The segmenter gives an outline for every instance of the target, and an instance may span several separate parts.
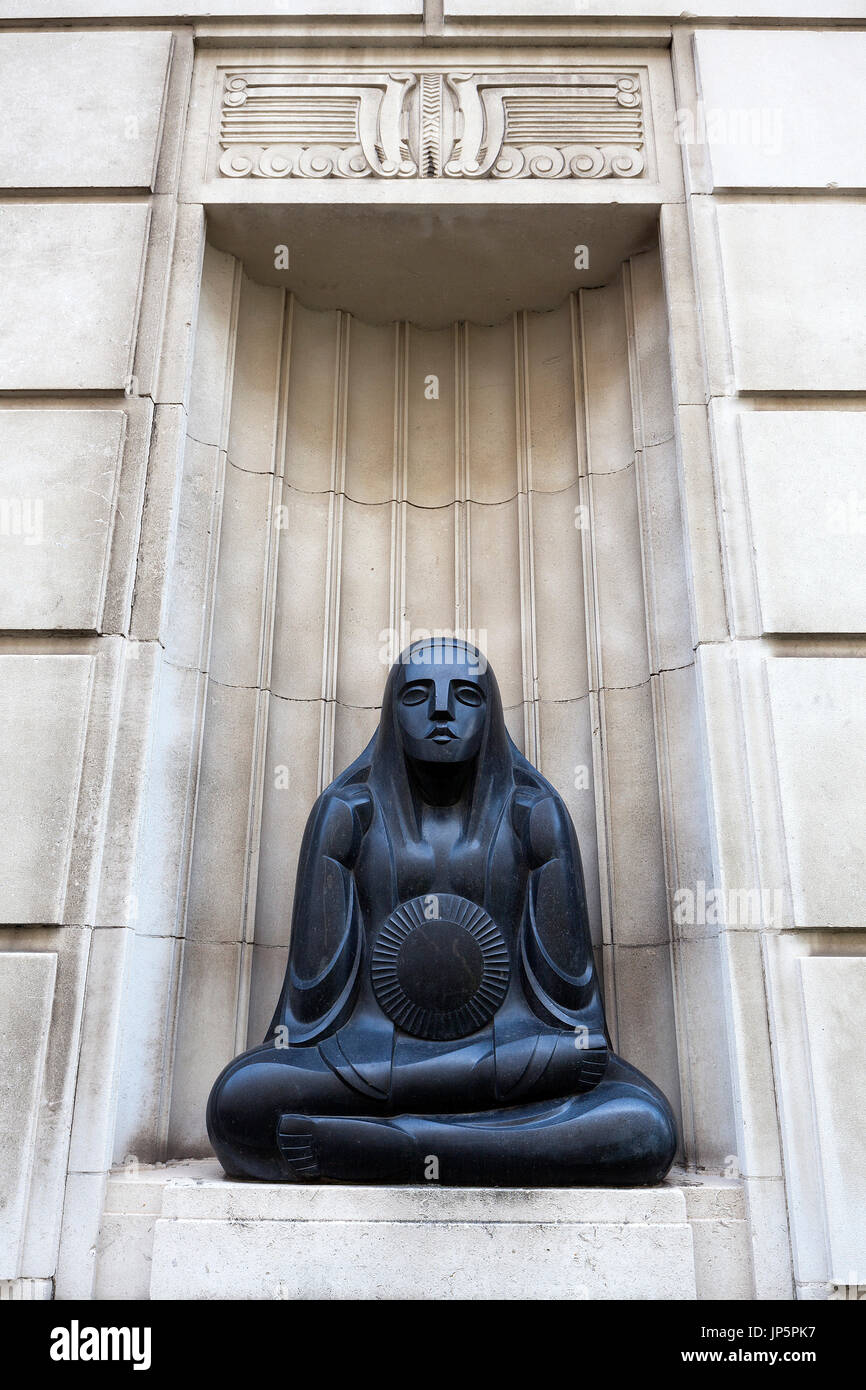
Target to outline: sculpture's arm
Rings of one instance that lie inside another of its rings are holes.
[[[288,965],[280,1002],[268,1038],[281,1026],[288,1031],[289,1044],[313,1043],[339,1026],[353,1002],[363,947],[363,924],[352,871],[371,815],[372,804],[365,788],[354,794],[324,794],[315,805],[307,823],[299,860]]]
[[[592,954],[582,866],[575,832],[568,812],[557,796],[544,795],[534,800],[523,823],[524,848],[530,867],[521,940],[521,958],[524,975],[537,1010],[552,1020],[571,1027],[589,1029],[586,1046],[604,1046],[604,1018]]]

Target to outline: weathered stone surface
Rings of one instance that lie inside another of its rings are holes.
[[[4,119],[0,135],[0,186],[10,188],[148,188],[153,187],[172,37],[169,33],[138,31],[125,33],[85,32],[4,33],[0,47],[4,100]]]
[[[134,1236],[133,1262],[122,1297],[138,1296],[149,1281],[150,1297],[286,1299],[326,1297],[374,1299],[531,1298],[690,1298],[695,1292],[692,1241],[684,1191],[671,1182],[658,1189],[514,1191],[510,1190],[332,1187],[297,1188],[221,1180],[214,1162],[127,1171],[110,1179],[100,1258],[111,1269],[121,1235]],[[155,1221],[150,1280],[147,1271],[149,1223]],[[740,1217],[728,1203],[726,1217]]]
[[[814,202],[778,198],[768,201],[722,203],[717,210],[737,389],[753,391],[838,391],[866,389],[866,328],[858,295],[850,289],[866,280],[866,206],[849,200]]]
[[[863,890],[856,871],[866,834],[866,804],[862,793],[866,778],[866,660],[854,658],[769,658],[767,672],[796,926],[864,927]]]
[[[866,183],[866,152],[859,134],[866,122],[866,94],[861,78],[866,56],[866,35],[854,31],[698,30],[694,36],[702,104],[695,111],[680,111],[681,129],[709,147],[714,183],[718,187],[792,188],[863,187]]]
[[[0,391],[125,389],[129,384],[150,209],[143,203],[53,203],[12,203],[0,207],[0,294],[4,307],[0,349]]]
[[[739,415],[763,631],[769,632],[856,633],[863,631],[866,609],[866,493],[863,488],[863,443],[866,415],[863,411],[764,411]]]
[[[9,410],[0,411],[0,457],[4,474],[0,502],[0,629],[99,630],[104,606],[124,434],[124,413],[117,410]]]
[[[53,952],[12,952],[0,953],[0,1016],[4,1020],[0,1038],[0,1110],[4,1116],[0,1146],[0,1279],[15,1279],[21,1272],[20,1265],[36,1141],[37,1124],[56,975],[57,957]]]
[[[811,957],[800,960],[800,967],[809,1043],[813,1095],[819,1139],[822,1181],[830,1259],[830,1280],[839,1283],[857,1285],[866,1283],[866,1171],[863,1160],[866,1138],[866,1046],[862,1021],[866,1013],[866,959],[862,956]]]
[[[0,839],[5,846],[6,868],[0,883],[0,922],[47,924],[61,921],[67,868],[74,829],[93,658],[86,655],[5,655],[0,658],[0,725],[15,736],[6,739],[0,757]]]

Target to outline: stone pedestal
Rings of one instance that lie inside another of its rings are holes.
[[[487,1189],[285,1186],[227,1181],[214,1162],[202,1161],[117,1173],[110,1178],[97,1260],[96,1297],[174,1299],[408,1299],[643,1299],[750,1298],[751,1287],[742,1191],[736,1183],[677,1174],[656,1189]]]

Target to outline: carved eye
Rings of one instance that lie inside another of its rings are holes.
[[[480,706],[484,701],[484,694],[478,686],[466,683],[462,683],[454,687],[454,692],[457,699],[462,703],[469,706]]]
[[[408,706],[415,706],[424,703],[427,699],[427,688],[421,685],[414,685],[406,688],[401,697],[402,704]]]

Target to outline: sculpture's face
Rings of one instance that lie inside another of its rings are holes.
[[[397,716],[404,750],[408,756],[423,762],[449,764],[464,762],[475,757],[479,750],[486,720],[486,695],[477,664],[471,664],[468,655],[459,648],[432,647],[415,653],[411,662],[404,667],[403,680],[396,697]]]

